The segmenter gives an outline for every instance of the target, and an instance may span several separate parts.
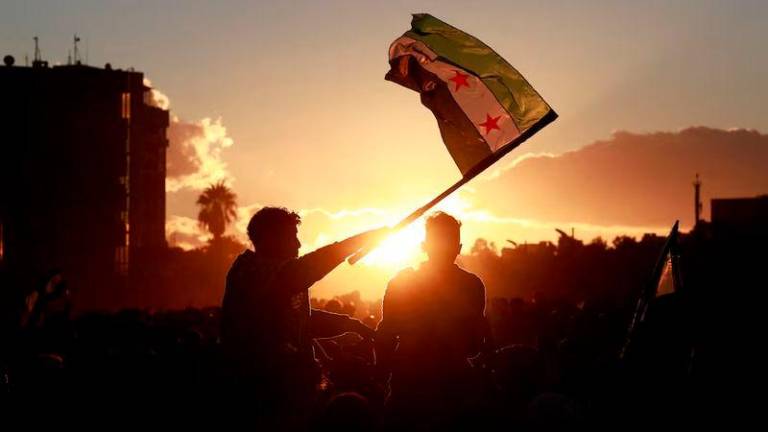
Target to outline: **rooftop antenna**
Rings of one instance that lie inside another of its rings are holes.
[[[39,47],[39,40],[38,36],[34,36],[35,49],[34,53],[33,64],[36,62],[41,61],[41,53]]]
[[[694,195],[695,203],[694,201],[695,209],[695,226],[699,224],[701,214],[702,206],[700,198],[700,192],[702,183],[699,177],[699,174],[697,173],[693,184],[695,192],[695,197]]]
[[[47,62],[42,60],[41,52],[39,48],[39,39],[36,35],[35,37],[34,35],[35,49],[34,57],[32,65],[34,67],[47,67],[48,63]]]
[[[78,43],[81,39],[76,35],[78,34],[74,34],[73,42],[74,48],[74,64],[76,65],[80,65],[81,63],[80,54],[78,48]]]

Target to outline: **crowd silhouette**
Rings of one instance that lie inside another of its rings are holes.
[[[255,418],[269,430],[412,430],[475,429],[497,425],[520,430],[554,430],[674,421],[703,420],[714,413],[705,409],[719,404],[722,388],[741,354],[718,341],[734,322],[713,325],[712,312],[730,322],[720,287],[729,286],[738,302],[743,284],[760,282],[759,255],[741,239],[720,240],[699,230],[682,238],[684,288],[654,299],[638,333],[628,342],[628,329],[639,293],[646,284],[665,238],[649,235],[639,241],[621,236],[609,246],[598,238],[587,245],[562,232],[559,244],[519,245],[497,251],[494,245],[478,240],[467,255],[460,255],[459,221],[441,212],[427,219],[426,262],[416,269],[405,269],[392,279],[382,302],[363,302],[357,292],[331,299],[309,298],[309,287],[358,250],[378,241],[387,230],[363,233],[298,258],[298,215],[284,209],[264,208],[249,223],[249,236],[255,247],[236,258],[227,277],[223,306],[160,312],[127,309],[116,313],[72,314],[65,274],[49,273],[23,303],[4,302],[0,391],[4,397],[139,396],[239,400],[239,414]]]

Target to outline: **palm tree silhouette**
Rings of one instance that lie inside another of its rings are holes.
[[[198,222],[201,227],[207,229],[213,236],[213,242],[218,241],[224,233],[226,226],[235,220],[237,213],[236,194],[225,185],[223,181],[211,185],[203,191],[197,200],[197,205],[201,207],[198,216]]]

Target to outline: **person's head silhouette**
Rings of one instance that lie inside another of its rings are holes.
[[[249,223],[247,229],[248,235],[256,251],[266,257],[278,260],[285,260],[297,257],[301,244],[298,238],[298,225],[302,222],[299,215],[284,208],[272,207],[264,207],[254,214]]]
[[[462,247],[460,237],[460,229],[461,223],[449,214],[442,212],[436,212],[426,220],[426,236],[425,240],[422,244],[422,248],[429,257],[429,262],[438,265],[449,265],[453,264]]]

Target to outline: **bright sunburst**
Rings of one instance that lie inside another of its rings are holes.
[[[421,218],[404,229],[390,236],[380,245],[364,258],[362,262],[369,265],[374,265],[383,267],[398,268],[415,265],[424,259],[424,255],[421,249],[421,244],[425,238],[424,220]],[[435,207],[434,211],[440,210],[445,211],[461,219],[466,209],[471,206],[457,194],[449,197]]]
[[[417,222],[394,234],[389,237],[368,255],[363,259],[363,263],[373,265],[397,268],[403,267],[415,264],[419,262],[422,254],[421,249],[421,243],[425,237],[423,224]]]

